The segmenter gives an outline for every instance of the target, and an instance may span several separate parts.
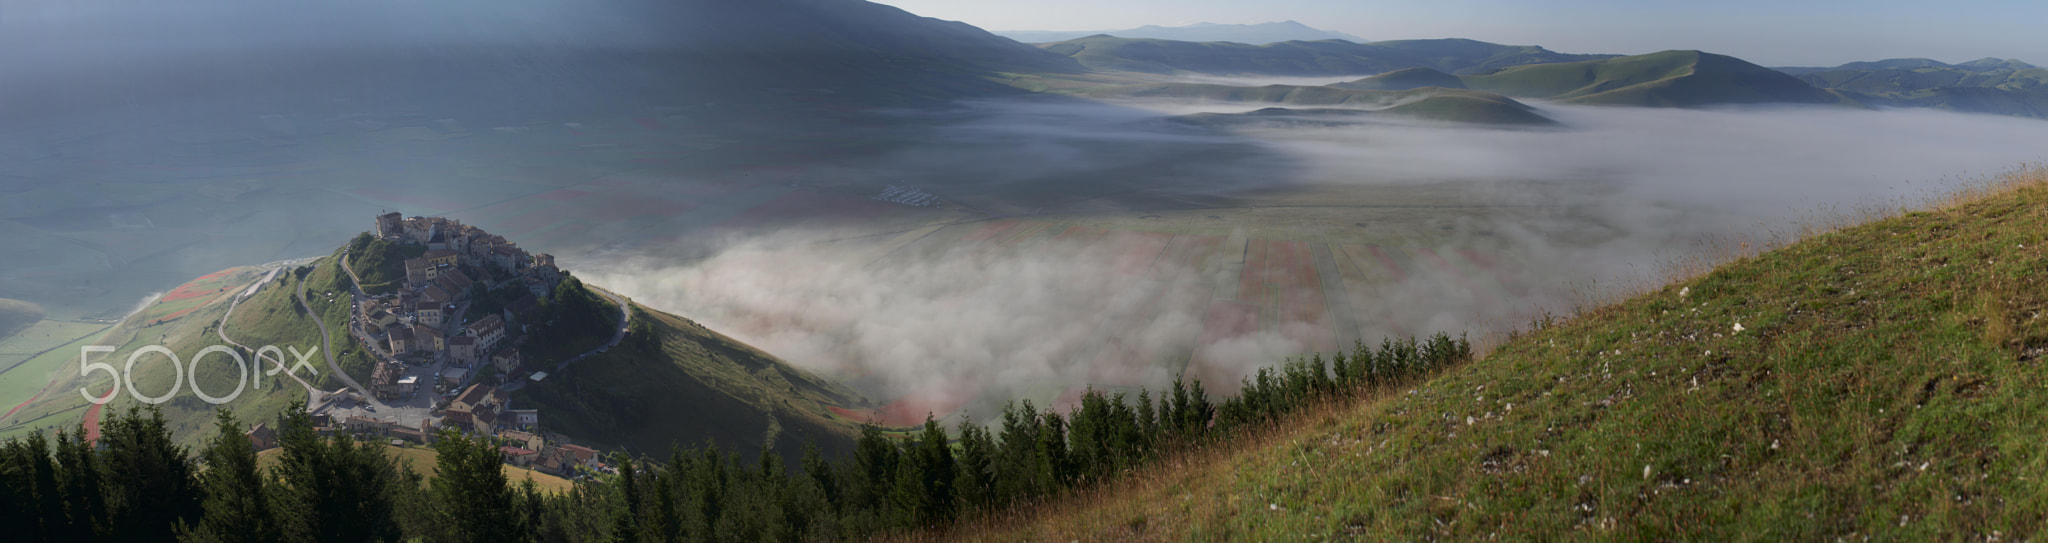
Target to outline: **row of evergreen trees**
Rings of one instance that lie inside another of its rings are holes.
[[[447,433],[433,446],[439,457],[431,480],[394,461],[379,443],[318,436],[303,409],[292,409],[278,421],[280,450],[275,464],[263,469],[235,417],[222,410],[216,423],[220,433],[199,450],[196,461],[173,443],[160,412],[132,409],[107,421],[96,446],[83,440],[80,431],[58,432],[53,443],[38,433],[0,445],[0,524],[13,528],[16,541],[563,541],[714,541],[851,540],[894,531],[942,526],[965,516],[1030,502],[1078,486],[1104,482],[1178,447],[1193,447],[1267,424],[1320,399],[1393,385],[1472,357],[1469,342],[1440,334],[1427,341],[1385,341],[1375,350],[1362,344],[1326,363],[1320,355],[1261,370],[1244,380],[1241,394],[1213,404],[1200,382],[1176,382],[1156,398],[1142,388],[1135,397],[1089,390],[1078,407],[1065,414],[1024,402],[1008,406],[994,429],[964,420],[953,436],[929,418],[921,429],[899,436],[866,424],[851,457],[831,461],[809,447],[794,470],[768,451],[751,461],[715,448],[674,449],[663,463],[617,455],[619,475],[562,493],[542,493],[529,481],[513,486],[504,475],[498,450],[490,440]]]

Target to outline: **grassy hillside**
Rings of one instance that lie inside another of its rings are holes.
[[[1341,88],[1385,90],[1454,86],[1518,97],[1539,98],[1579,104],[1667,107],[1691,107],[1716,104],[1773,103],[1834,103],[1842,101],[1833,94],[1816,89],[1791,76],[1728,56],[1692,51],[1667,51],[1658,53],[1588,61],[1517,66],[1481,75],[1454,76],[1439,72],[1408,70],[1332,85]]]
[[[576,362],[513,394],[515,406],[540,408],[544,426],[607,447],[624,447],[636,453],[664,455],[671,445],[696,446],[713,439],[724,449],[752,457],[765,447],[774,449],[794,466],[804,441],[812,441],[830,453],[848,452],[856,433],[852,422],[835,419],[825,406],[860,407],[865,401],[840,384],[793,367],[771,355],[685,319],[633,305],[632,331],[624,341],[604,353]]]
[[[373,295],[395,291],[404,284],[406,277],[403,264],[405,260],[419,257],[427,251],[426,246],[391,243],[371,236],[366,232],[350,241],[347,247],[350,253],[350,268],[356,272],[365,291]]]
[[[1334,87],[1367,90],[1380,90],[1397,91],[1433,87],[1460,89],[1465,88],[1462,79],[1458,76],[1433,69],[1417,67],[1393,71],[1354,81],[1333,85]]]
[[[2048,118],[2048,70],[2019,62],[1999,59],[1982,59],[1968,63],[1951,65],[1924,59],[1894,59],[1889,61],[1854,63],[1828,69],[1788,69],[1799,78],[1813,86],[1840,91],[1869,104],[1897,107],[1917,107],[2040,118]]]
[[[2048,399],[2037,392],[2048,380],[2041,361],[2048,349],[2048,190],[2048,170],[2010,175],[2010,185],[1944,206],[1816,236],[1509,339],[1485,358],[1386,393],[1294,418],[1270,435],[1247,437],[1238,449],[1192,455],[1095,492],[949,536],[1010,540],[1260,540],[1365,539],[1651,540],[2024,539],[2047,528],[2048,497],[2037,480],[2048,467],[2038,441],[2048,430]]]
[[[1092,89],[1077,94],[1099,98],[1195,100],[1317,107],[1338,106],[1376,110],[1380,113],[1440,121],[1504,124],[1553,124],[1527,105],[1497,94],[1467,90],[1432,88],[1395,91],[1358,90],[1319,86],[1272,85],[1257,87],[1244,87],[1208,84],[1169,83],[1133,85]]]
[[[78,391],[102,394],[114,383],[103,370],[81,376],[78,346],[87,344],[116,347],[113,353],[95,355],[93,361],[111,364],[116,370],[125,370],[127,357],[145,346],[160,345],[173,351],[189,371],[193,355],[206,348],[223,343],[215,331],[235,296],[262,278],[267,271],[255,268],[231,268],[200,278],[170,293],[128,319],[93,336],[47,355],[60,357],[35,399],[21,406],[14,415],[0,420],[0,438],[25,432],[75,426],[89,415],[108,409],[119,410],[137,404],[124,380],[120,395],[98,411]],[[282,273],[279,279],[236,308],[228,326],[231,337],[248,345],[293,345],[305,349],[318,343],[317,332],[283,290],[297,278]],[[195,386],[216,397],[234,392],[242,374],[223,356],[213,354],[177,384],[179,392],[161,405],[170,427],[181,444],[194,445],[213,432],[213,406],[192,393]],[[303,387],[279,375],[262,378],[261,387],[250,387],[226,405],[242,420],[270,420],[291,402],[306,400]],[[144,395],[161,395],[180,380],[161,356],[144,355],[129,376]],[[300,376],[319,385],[325,376],[301,372]],[[327,370],[323,362],[314,366],[323,375]]]
[[[388,454],[405,466],[409,466],[414,472],[424,475],[430,482],[437,472],[438,454],[433,448],[422,446],[395,447],[386,445]],[[533,480],[540,491],[550,493],[565,493],[574,489],[574,483],[560,477],[528,468],[516,467],[506,463],[502,468],[506,478],[515,488],[526,480]],[[274,467],[283,449],[273,448],[258,452],[257,459],[259,468],[270,469]]]
[[[1291,41],[1259,45],[1228,42],[1194,42],[1151,39],[1135,39],[1098,35],[1071,40],[1038,45],[1046,50],[1070,57],[1091,70],[1164,74],[1195,73],[1230,75],[1287,75],[1294,76],[1372,74],[1413,67],[1426,67],[1453,73],[1484,71],[1520,64],[1578,61],[1605,58],[1609,55],[1576,55],[1556,53],[1534,46],[1508,46],[1462,39],[1389,41],[1361,44],[1337,40]]]
[[[5,339],[33,325],[42,319],[44,312],[43,308],[33,303],[17,300],[0,298],[0,339]]]

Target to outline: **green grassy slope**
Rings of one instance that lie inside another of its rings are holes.
[[[1413,67],[1427,67],[1448,72],[1485,71],[1519,64],[1578,61],[1605,58],[1609,55],[1576,55],[1556,53],[1534,46],[1513,46],[1459,39],[1437,40],[1405,40],[1360,44],[1338,40],[1292,41],[1260,45],[1225,42],[1193,42],[1151,39],[1133,39],[1100,35],[1040,45],[1045,50],[1071,57],[1091,70],[1165,74],[1192,73],[1235,75],[1343,75],[1378,73]]]
[[[1814,86],[1839,91],[1871,104],[1898,107],[1921,107],[1966,112],[1988,113],[2048,119],[2048,70],[2013,61],[1986,59],[1958,65],[1897,62],[1925,59],[1896,59],[1877,63],[1854,63],[1836,68],[1794,72],[1798,78]]]
[[[419,257],[428,250],[423,245],[397,244],[374,238],[365,233],[349,241],[350,267],[357,273],[365,291],[373,295],[395,291],[404,284],[405,278],[404,260]]]
[[[631,335],[604,353],[576,362],[513,394],[515,406],[540,408],[544,427],[608,447],[625,447],[637,453],[665,454],[670,445],[695,446],[714,439],[721,448],[750,456],[770,447],[793,464],[807,440],[832,453],[849,451],[856,434],[852,423],[833,418],[826,406],[862,407],[865,401],[844,386],[794,367],[766,353],[690,321],[635,305]]]
[[[1372,109],[1385,114],[1444,121],[1504,124],[1553,124],[1526,105],[1501,95],[1471,90],[1431,88],[1396,91],[1359,90],[1320,86],[1273,85],[1254,87],[1183,83],[1129,85],[1086,90],[1076,94],[1098,98],[1195,100],[1317,107],[1337,106]]]
[[[197,370],[191,370],[192,356],[205,348],[222,343],[215,331],[234,296],[262,277],[262,272],[251,267],[227,270],[226,291],[200,299],[157,303],[80,344],[114,346],[116,352],[96,355],[92,361],[106,363],[125,371],[127,358],[143,346],[160,345],[172,350],[189,372],[183,379],[173,375],[170,364],[158,355],[143,355],[130,376],[144,395],[161,395],[176,385],[180,390],[161,406],[179,443],[192,446],[213,433],[213,406],[193,394],[194,385],[214,396],[225,396],[234,391],[242,375],[223,355],[209,355]],[[78,345],[69,345],[51,355],[62,357],[52,380],[41,386],[42,395],[25,406],[13,417],[0,421],[0,435],[78,425],[90,406],[78,390],[85,389],[98,396],[114,383],[103,370],[81,376]],[[228,327],[231,337],[250,345],[294,345],[303,350],[318,344],[317,332],[284,294],[288,279],[282,277],[236,309]],[[248,388],[225,405],[245,421],[270,420],[291,402],[306,399],[303,387],[279,374],[262,378],[261,387]],[[102,409],[119,411],[137,403],[124,380],[120,395]],[[301,373],[302,377],[319,385],[324,376]],[[326,366],[316,360],[315,368],[324,375]]]
[[[1460,87],[1518,97],[1540,98],[1580,104],[1648,106],[1653,107],[1691,107],[1715,104],[1772,103],[1836,103],[1842,100],[1788,75],[1727,56],[1693,51],[1667,51],[1658,53],[1588,61],[1517,66],[1481,75],[1453,76],[1439,72],[1409,70],[1333,85],[1340,88],[1398,90],[1432,86],[1448,86],[1454,79]]]
[[[1605,54],[1565,54],[1553,52],[1538,46],[1503,45],[1467,39],[1447,38],[1379,41],[1368,44],[1381,49],[1396,52],[1411,60],[1417,67],[1426,67],[1457,74],[1471,74],[1486,73],[1511,66],[1595,60],[1620,56]]]
[[[1820,235],[1510,339],[1485,358],[1372,398],[1296,418],[1282,429],[1236,451],[1195,457],[977,535],[985,539],[1425,540],[1642,540],[2025,539],[2047,528],[2048,494],[2038,482],[2048,471],[2040,437],[2048,432],[2048,368],[2048,174],[2038,170],[2012,177],[2016,188]]]
[[[1393,71],[1349,82],[1331,85],[1335,87],[1366,90],[1380,90],[1397,91],[1433,87],[1463,89],[1465,85],[1460,77],[1430,68],[1417,67]]]
[[[0,339],[5,339],[35,324],[43,318],[44,310],[38,305],[28,302],[17,300],[0,298]]]
[[[410,445],[403,447],[387,446],[387,454],[399,463],[426,477],[422,482],[429,485],[437,474],[438,454],[431,446]],[[540,491],[548,493],[566,493],[573,490],[574,483],[560,477],[528,468],[504,464],[501,469],[509,483],[516,487],[531,479]],[[257,452],[258,467],[271,470],[279,461],[283,448],[273,448]]]

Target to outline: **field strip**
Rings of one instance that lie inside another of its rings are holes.
[[[1312,246],[1312,253],[1318,273],[1325,302],[1334,316],[1333,324],[1336,328],[1336,334],[1333,340],[1336,349],[1341,350],[1346,346],[1362,340],[1356,316],[1353,312],[1350,298],[1344,284],[1344,280],[1338,266],[1329,244],[1319,243]]]

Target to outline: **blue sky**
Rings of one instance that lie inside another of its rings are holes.
[[[1092,30],[1129,28],[1148,24],[1177,25],[1199,22],[1248,23],[1288,20],[1374,39],[1462,37],[1500,43],[1540,45],[1567,53],[1641,53],[1669,49],[1698,49],[1738,56],[1765,65],[1832,65],[1850,61],[1902,57],[1926,57],[1954,63],[1994,55],[2048,66],[2048,0],[1963,0],[1946,2],[1889,0],[1709,0],[1678,2],[1655,0],[1437,0],[1433,1],[1317,0],[875,0],[922,15],[965,22],[991,30]]]

